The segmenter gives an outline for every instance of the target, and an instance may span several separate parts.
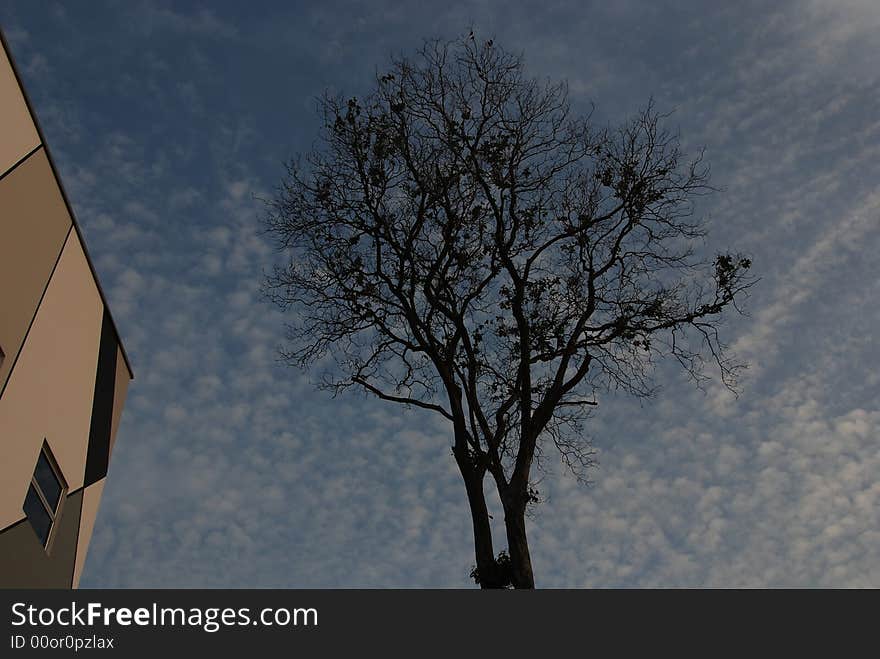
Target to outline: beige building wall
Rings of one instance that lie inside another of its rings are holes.
[[[90,430],[95,377],[103,312],[103,307],[76,234],[70,234],[54,274],[0,402],[0,434],[4,439],[4,460],[0,462],[0,528],[4,528],[24,517],[22,506],[42,443],[47,440],[71,492],[83,486]]]
[[[6,172],[31,151],[41,142],[15,75],[9,58],[4,48],[0,50],[0,124],[3,128],[0,132],[0,175]]]
[[[5,384],[29,326],[33,319],[39,303],[72,225],[72,221],[60,192],[55,184],[55,179],[45,152],[41,149],[0,180],[0,272],[0,298],[2,305],[0,316],[0,346],[6,356],[0,368],[0,391]]]
[[[27,522],[18,524],[7,530],[0,537],[0,587],[9,588],[71,588],[76,557],[83,491],[79,490],[66,498],[50,553],[45,552],[39,541]]]
[[[106,477],[83,489],[82,507],[80,518],[78,540],[73,574],[72,587],[78,587],[82,573],[97,515],[98,508],[106,481]]]
[[[132,372],[78,228],[38,126],[34,120],[6,44],[0,32],[0,264],[0,528],[0,587],[76,587],[81,577]],[[45,548],[23,507],[44,441],[66,486]]]

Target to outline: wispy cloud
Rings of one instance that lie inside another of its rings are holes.
[[[270,195],[286,158],[311,146],[315,125],[313,97],[327,87],[358,94],[391,51],[411,49],[423,33],[458,35],[471,25],[524,52],[532,72],[539,77],[567,77],[578,109],[595,99],[598,121],[612,121],[655,94],[689,145],[706,145],[721,192],[702,208],[712,220],[711,248],[733,246],[750,251],[762,280],[749,305],[750,317],[729,323],[727,339],[753,366],[739,400],[713,388],[697,393],[670,369],[661,372],[668,386],[648,404],[608,396],[590,429],[601,459],[593,487],[584,488],[555,471],[539,486],[550,499],[530,523],[539,586],[807,585],[880,586],[880,472],[877,346],[880,227],[880,128],[875,111],[880,83],[872,37],[880,20],[876,3],[864,2],[710,5],[703,3],[614,3],[613,7],[566,2],[517,5],[501,13],[490,5],[455,3],[414,11],[396,3],[331,3],[300,10],[278,5],[256,13],[230,3],[192,12],[161,3],[141,3],[130,9],[110,4],[99,13],[67,5],[65,21],[78,26],[76,45],[60,22],[24,4],[0,12],[25,75],[136,370],[83,582],[87,586],[467,586],[472,544],[465,498],[449,452],[449,429],[425,413],[402,410],[353,393],[331,400],[300,373],[275,362],[285,318],[258,299],[259,277],[275,256],[259,229],[260,196]]]

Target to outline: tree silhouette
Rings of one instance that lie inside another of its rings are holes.
[[[564,84],[541,83],[524,75],[522,57],[471,36],[453,42],[427,41],[415,58],[395,57],[368,97],[345,99],[327,95],[319,102],[324,124],[314,151],[287,165],[287,176],[267,206],[265,223],[286,259],[266,277],[265,291],[270,300],[293,313],[282,358],[301,367],[329,364],[320,385],[336,392],[355,386],[382,399],[431,411],[449,420],[453,455],[463,478],[472,517],[476,565],[471,575],[481,587],[535,587],[525,526],[527,508],[539,500],[532,472],[550,446],[556,448],[570,471],[583,480],[593,455],[580,430],[602,391],[616,389],[641,397],[652,394],[654,365],[658,358],[673,357],[698,382],[712,361],[729,387],[739,366],[727,357],[717,331],[721,316],[755,282],[747,276],[750,260],[740,255],[699,256],[695,247],[705,234],[705,223],[694,214],[694,199],[711,191],[702,154],[688,162],[651,103],[618,129],[596,129],[587,117],[572,116]],[[484,490],[486,476],[493,478],[504,513],[507,548],[496,556]]]

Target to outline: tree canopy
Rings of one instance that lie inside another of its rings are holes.
[[[569,105],[566,84],[537,81],[525,75],[522,57],[472,35],[453,41],[427,41],[415,58],[397,57],[376,78],[374,90],[361,99],[325,95],[319,103],[324,125],[314,150],[288,164],[286,177],[268,207],[265,225],[286,257],[265,279],[269,299],[293,313],[283,358],[304,368],[320,364],[322,385],[337,392],[354,386],[385,400],[429,410],[450,421],[453,452],[465,483],[474,527],[476,566],[472,576],[483,586],[534,586],[524,514],[537,497],[532,466],[553,447],[576,477],[585,478],[593,455],[581,429],[603,391],[614,389],[645,397],[654,391],[654,366],[661,358],[673,358],[697,381],[707,376],[707,362],[732,386],[738,366],[727,354],[717,331],[723,314],[753,284],[748,257],[726,252],[707,257],[700,251],[707,225],[694,209],[696,199],[712,191],[702,152],[689,160],[651,101],[619,127],[596,127],[589,116],[575,116]],[[483,487],[487,474],[494,480],[505,514],[508,550],[495,556]]]

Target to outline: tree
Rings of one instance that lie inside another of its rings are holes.
[[[698,382],[707,376],[704,366],[712,362],[730,387],[738,367],[726,354],[717,330],[723,315],[754,282],[748,277],[749,260],[741,255],[700,256],[696,248],[706,225],[694,212],[695,199],[711,191],[702,154],[688,162],[652,102],[619,128],[596,129],[587,117],[572,116],[564,84],[541,83],[524,75],[522,57],[471,36],[453,42],[427,41],[415,58],[396,57],[365,99],[325,96],[318,102],[324,124],[315,150],[290,164],[275,197],[267,201],[266,228],[286,257],[265,279],[268,299],[293,313],[282,358],[301,367],[328,364],[320,383],[337,393],[353,386],[384,400],[428,410],[451,423],[452,452],[463,479],[472,518],[476,566],[471,575],[481,587],[535,587],[525,525],[527,509],[539,500],[532,473],[552,446],[572,473],[583,480],[593,455],[580,430],[602,391],[617,389],[638,396],[650,396],[656,359],[671,356]],[[496,556],[483,483],[493,478],[504,514],[507,548]]]

